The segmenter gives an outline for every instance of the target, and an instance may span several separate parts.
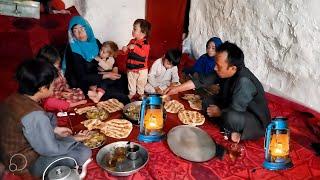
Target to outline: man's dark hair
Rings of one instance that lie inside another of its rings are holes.
[[[244,59],[244,55],[242,50],[235,44],[231,43],[227,41],[226,41],[219,47],[216,50],[217,53],[226,52],[227,52],[228,56],[227,58],[229,66],[236,66],[238,70],[245,66]]]
[[[144,19],[137,19],[134,21],[134,25],[139,24],[140,28],[141,28],[141,32],[145,34],[146,34],[146,38],[149,38],[151,29],[151,23]]]
[[[175,66],[179,65],[181,57],[181,53],[182,54],[180,50],[176,49],[171,49],[167,51],[165,55],[165,58],[168,59],[169,62],[174,66]]]
[[[60,55],[58,51],[55,47],[48,45],[46,45],[42,47],[39,51],[36,57],[38,61],[39,60],[42,60],[40,61],[44,60],[52,64],[54,64],[58,61],[61,61],[61,59]]]
[[[28,60],[29,61],[25,61],[18,66],[15,77],[18,83],[18,92],[22,94],[25,94],[33,96],[36,92],[38,92],[40,88],[44,86],[48,88],[50,87],[50,85],[57,76],[57,70],[53,65],[49,63],[44,61]]]

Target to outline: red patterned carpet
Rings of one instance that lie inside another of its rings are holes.
[[[228,154],[222,159],[215,158],[207,162],[201,163],[192,163],[175,156],[170,150],[165,141],[156,143],[142,144],[150,152],[150,159],[146,167],[135,174],[121,179],[233,179],[320,179],[320,157],[317,157],[310,146],[311,142],[320,142],[320,128],[319,119],[312,118],[312,113],[319,118],[319,113],[312,111],[301,106],[269,94],[268,93],[269,106],[272,116],[284,116],[288,117],[288,121],[291,132],[290,153],[294,166],[293,168],[281,171],[269,171],[262,168],[262,163],[264,159],[263,142],[263,138],[256,141],[250,141],[242,142],[243,150],[243,155],[234,161],[230,158]],[[15,18],[9,18],[4,16],[0,16],[0,36],[1,40],[0,45],[0,68],[1,78],[0,83],[3,85],[0,91],[0,98],[1,100],[17,88],[12,78],[15,66],[25,58],[29,58],[33,56],[40,46],[46,43],[51,43],[59,47],[63,45],[66,41],[66,27],[71,16],[47,15],[41,21],[37,20],[30,20],[22,21]],[[88,173],[86,179],[90,180],[97,179],[120,179],[110,175],[98,167],[96,163],[92,162],[88,168]],[[231,145],[224,140],[217,127],[212,122],[206,122],[201,128],[205,130],[217,143],[227,147]],[[166,127],[166,132],[173,127],[180,124],[176,115],[168,115]],[[6,173],[4,179],[8,180],[33,179],[32,177],[28,176],[19,177],[12,174]],[[128,139],[136,139],[138,132],[136,127]],[[73,120],[75,127],[79,120]],[[65,124],[62,118],[60,123]],[[72,14],[77,14],[74,10]],[[94,154],[98,153],[94,150]]]

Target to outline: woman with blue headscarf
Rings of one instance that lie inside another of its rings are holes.
[[[188,74],[196,76],[200,75],[201,76],[205,76],[212,73],[214,70],[215,64],[215,60],[216,48],[218,48],[222,43],[221,39],[217,37],[213,37],[208,40],[206,44],[206,53],[199,57],[199,59],[198,59],[193,67],[189,69],[184,69],[185,74],[189,75]]]
[[[62,63],[62,68],[65,72],[65,76],[70,86],[76,88],[80,88],[86,95],[88,92],[89,86],[96,85],[103,87],[106,92],[102,99],[116,98],[122,102],[125,103],[129,102],[129,100],[125,94],[127,90],[122,87],[116,86],[120,83],[110,83],[110,81],[115,81],[120,79],[121,75],[111,72],[98,72],[98,62],[94,60],[98,55],[101,44],[95,37],[93,33],[92,29],[90,25],[83,17],[79,16],[74,16],[70,21],[68,29],[68,35],[69,43],[66,49],[65,55],[64,59]]]

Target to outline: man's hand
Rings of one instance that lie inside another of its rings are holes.
[[[89,131],[88,130],[84,130],[77,133],[77,134],[73,136],[76,141],[83,141],[89,138]]]
[[[55,127],[54,129],[54,133],[61,137],[67,137],[71,135],[72,134],[72,130],[66,127]]]
[[[103,75],[102,79],[107,79],[116,80],[121,78],[121,75],[113,72],[100,72],[98,73]]]
[[[207,113],[209,117],[220,117],[221,115],[221,111],[219,107],[215,105],[210,105],[207,109]]]
[[[177,87],[168,87],[164,92],[164,94],[169,95],[171,95],[179,93],[179,92]]]

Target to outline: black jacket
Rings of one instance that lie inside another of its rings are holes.
[[[70,45],[68,44],[65,54],[66,62],[66,67],[65,76],[67,80],[69,85],[74,88],[80,88],[86,95],[90,86],[93,85],[97,85],[102,79],[102,75],[98,74],[98,62],[94,60],[90,62],[88,62],[79,54],[72,52]],[[98,39],[97,43],[100,50],[101,44]]]
[[[199,79],[193,79],[193,83],[195,84],[196,88],[205,87],[213,84],[220,83],[220,91],[218,95],[216,95],[220,101],[218,106],[222,109],[222,113],[227,112],[231,110],[242,112],[248,111],[258,118],[262,126],[266,128],[271,119],[270,114],[265,96],[265,93],[263,87],[260,82],[248,68],[244,67],[237,71],[235,75],[230,78],[223,79],[219,78],[215,71],[211,76],[202,77]]]

